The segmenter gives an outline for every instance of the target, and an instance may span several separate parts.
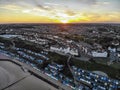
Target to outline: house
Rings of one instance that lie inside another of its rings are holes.
[[[108,50],[111,52],[116,52],[116,48],[114,47],[108,47]]]
[[[108,47],[108,49],[110,53],[109,52],[110,56],[109,54],[110,58],[110,60],[112,61],[116,61],[114,60],[119,61],[120,57],[120,48],[118,46],[117,49],[114,45],[114,47],[110,46],[112,47]]]
[[[118,48],[116,50],[119,55],[120,58],[120,47],[116,47]]]
[[[73,55],[78,56],[78,50],[74,48],[66,47],[59,47],[51,46],[50,49],[52,51],[61,52],[66,54],[70,54]]]
[[[116,46],[120,45],[120,44],[118,40],[115,40],[111,42],[112,44],[112,45]]]
[[[92,51],[92,56],[95,57],[107,57],[108,55],[109,54],[105,51],[101,52],[103,51],[97,52],[99,51]]]

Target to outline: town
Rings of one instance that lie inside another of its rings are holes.
[[[120,24],[1,24],[0,27],[0,53],[26,64],[29,65],[35,69],[46,75],[68,87],[75,90],[117,90],[120,86],[120,31]]]

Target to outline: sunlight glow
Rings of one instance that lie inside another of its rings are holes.
[[[41,22],[39,23],[77,23],[86,22],[84,23],[93,22],[93,23],[100,22],[120,22],[120,12],[116,11],[110,11],[112,12],[107,11],[95,10],[94,12],[89,9],[85,11],[72,8],[67,8],[65,7],[61,8],[59,2],[58,4],[50,3],[44,4],[40,6],[29,4],[25,3],[28,5],[26,6],[22,5],[9,3],[4,5],[0,4],[0,23],[13,23],[13,22],[17,23],[21,22],[20,23],[37,23]],[[109,4],[105,2],[104,4]],[[94,7],[90,7],[93,8],[94,11]],[[101,4],[103,3],[98,3]],[[51,6],[52,5],[54,6]]]
[[[66,20],[61,20],[61,23],[70,23]]]

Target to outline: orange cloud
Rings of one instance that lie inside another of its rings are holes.
[[[1,9],[2,11],[0,15],[0,20],[1,24],[3,22],[24,22],[22,23],[27,22],[25,23],[30,22],[35,22],[46,23],[44,22],[49,23],[60,23],[58,22],[67,23],[84,22],[120,22],[120,12],[114,12],[116,11],[111,12],[107,13],[109,12],[96,12],[98,11],[94,12],[84,11],[85,12],[77,10],[76,10],[65,8],[64,9],[58,8],[60,9],[56,8],[52,8],[48,6],[44,6],[44,8],[38,7],[31,7],[25,8],[15,5],[5,5],[0,7],[0,11]]]

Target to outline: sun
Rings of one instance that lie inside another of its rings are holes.
[[[68,15],[64,13],[60,13],[60,12],[56,14],[58,18],[58,20],[62,23],[68,23],[70,18],[69,15]]]
[[[60,22],[66,24],[64,23],[68,23],[68,20],[60,20]]]

